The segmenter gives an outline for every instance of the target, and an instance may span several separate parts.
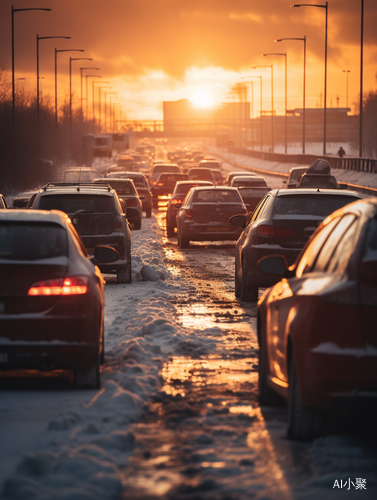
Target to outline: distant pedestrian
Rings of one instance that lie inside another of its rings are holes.
[[[344,157],[345,155],[345,151],[342,147],[341,145],[337,153],[340,158]]]

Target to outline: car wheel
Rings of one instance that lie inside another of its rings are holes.
[[[190,240],[189,239],[182,236],[183,235],[178,235],[178,246],[183,249],[188,248],[189,248],[190,244]]]
[[[268,386],[267,379],[269,371],[268,368],[268,361],[267,346],[266,342],[265,333],[261,332],[259,351],[259,365],[258,370],[259,374],[258,385],[259,396],[258,397],[260,405],[265,406],[281,406],[284,400]]]
[[[129,264],[121,269],[120,268],[117,272],[117,283],[120,284],[128,284],[132,283],[131,266],[131,259],[129,259]]]
[[[141,217],[140,219],[134,222],[133,227],[134,230],[140,230],[141,228]]]
[[[174,230],[174,226],[169,224],[166,224],[166,231],[167,237],[174,237],[175,233]]]
[[[150,205],[148,208],[147,206],[146,213],[146,218],[151,218],[152,214],[152,208]]]
[[[321,435],[324,421],[324,414],[314,410],[303,407],[299,391],[297,372],[293,356],[290,369],[289,386],[288,409],[288,416],[287,435],[288,439],[302,441],[309,441]]]
[[[77,370],[74,371],[74,384],[76,389],[100,389],[100,359],[99,346],[97,343],[97,352],[96,359],[94,365],[90,369],[85,371]]]
[[[242,274],[240,286],[240,297],[242,301],[251,302],[257,302],[258,298],[258,288],[257,286],[253,286],[249,283],[247,279],[247,275],[246,264],[244,260],[242,262]]]

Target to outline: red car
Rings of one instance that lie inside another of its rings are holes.
[[[294,266],[288,269],[285,257],[278,255],[262,258],[258,265],[258,270],[284,279],[265,291],[258,304],[259,374],[259,396],[261,405],[273,405],[279,396],[288,400],[288,438],[300,440],[309,440],[321,435],[327,414],[335,409],[347,409],[364,399],[377,401],[377,199],[368,199],[354,202],[336,211],[324,220],[307,244]]]

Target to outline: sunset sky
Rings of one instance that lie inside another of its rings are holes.
[[[288,108],[302,107],[303,42],[290,41],[274,43],[275,38],[307,36],[307,107],[320,106],[324,80],[324,49],[325,9],[308,7],[290,8],[289,0],[35,0],[0,0],[0,60],[11,72],[11,4],[16,8],[52,8],[51,12],[15,12],[15,64],[16,78],[26,78],[17,82],[18,86],[34,92],[36,88],[36,36],[72,36],[71,40],[40,40],[40,76],[44,78],[42,82],[43,93],[54,95],[54,49],[86,49],[83,53],[67,52],[58,54],[58,81],[60,102],[69,93],[69,57],[89,57],[94,61],[76,61],[72,62],[75,103],[79,104],[80,90],[80,67],[99,67],[98,72],[122,101],[125,115],[128,119],[162,119],[162,101],[191,98],[197,90],[204,90],[212,95],[214,107],[230,98],[230,90],[243,76],[263,74],[263,109],[270,109],[270,68],[249,69],[254,66],[274,63],[274,108],[281,114],[284,108],[284,56],[261,57],[262,53],[288,51]],[[348,102],[350,107],[358,100],[360,67],[360,0],[329,0],[328,65],[328,106],[337,107],[337,95],[340,107],[346,106],[346,75],[342,70],[350,70]],[[364,91],[376,89],[377,53],[377,0],[365,0],[364,55]],[[255,113],[259,108],[259,85],[255,79]],[[82,74],[94,74],[89,69]]]

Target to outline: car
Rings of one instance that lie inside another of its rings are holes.
[[[212,182],[215,185],[223,185],[223,178],[219,170],[216,171],[210,168],[205,168],[200,166],[198,167],[194,167],[189,170],[189,175],[190,179],[195,180],[199,180]]]
[[[67,183],[85,183],[92,182],[96,178],[101,177],[101,174],[97,171],[91,168],[83,167],[76,167],[65,170],[63,177],[63,181]]]
[[[7,203],[5,198],[1,193],[0,195],[0,209],[5,209],[9,208],[7,207]]]
[[[158,200],[160,196],[169,198],[172,194],[174,190],[175,186],[178,181],[189,180],[189,175],[181,173],[161,173],[158,178],[155,184],[151,186],[152,205],[156,208],[158,207]]]
[[[233,177],[240,176],[244,176],[242,177],[249,176],[253,177],[257,176],[257,174],[252,172],[242,171],[244,172],[238,171],[231,171],[233,172],[229,172],[224,181],[224,185],[230,186],[231,180],[232,182]]]
[[[12,208],[16,209],[27,208],[30,201],[35,194],[36,191],[26,191],[28,192],[23,192],[16,195],[13,200],[12,207]]]
[[[243,216],[233,217],[231,222],[245,229],[236,243],[235,262],[235,295],[243,301],[257,302],[258,296],[258,288],[272,286],[276,282],[273,277],[259,272],[257,266],[258,261],[267,255],[280,254],[285,255],[288,265],[292,265],[310,237],[322,221],[334,211],[360,198],[358,193],[351,191],[308,189],[301,189],[289,190],[275,189],[266,194],[255,209],[249,221]]]
[[[129,171],[131,171],[135,170],[135,162],[131,155],[121,155],[117,160],[117,166],[120,167],[127,167],[125,168]]]
[[[341,413],[364,402],[376,401],[377,392],[377,202],[375,198],[356,201],[336,211],[325,219],[309,241],[295,265],[288,268],[284,255],[266,257],[259,262],[259,271],[273,274],[281,281],[265,291],[258,304],[259,376],[259,400],[262,405],[274,405],[280,396],[288,401],[288,419],[287,434],[289,438],[297,440],[310,440],[322,434],[329,414],[335,411]]]
[[[64,212],[53,210],[4,210],[0,212],[0,268],[1,278],[0,305],[0,371],[29,369],[45,371],[54,370],[73,370],[76,388],[98,388],[100,384],[100,370],[104,360],[104,280],[96,263],[109,265],[120,257],[116,251],[110,247],[96,246],[93,257],[89,256],[70,218]]]
[[[137,192],[134,184],[132,179],[128,178],[114,178],[110,178],[102,179],[96,179],[92,182],[95,184],[104,184],[109,186],[116,191],[118,196],[124,212],[126,212],[128,207],[132,207],[138,210],[137,216],[128,218],[129,223],[132,224],[134,230],[140,230],[142,222],[142,203]]]
[[[216,241],[229,240],[234,241],[238,239],[242,229],[229,223],[229,219],[236,214],[242,214],[246,216],[247,210],[237,189],[229,187],[212,187],[196,187],[191,189],[186,196],[176,217],[178,244],[179,248],[188,248],[191,241]]]
[[[296,188],[299,181],[302,175],[306,173],[309,168],[310,167],[299,166],[301,167],[294,167],[290,169],[288,178],[287,180],[283,180],[283,184],[286,184],[287,189],[289,189]]]
[[[230,182],[230,186],[239,188],[240,187],[267,187],[267,183],[263,177],[253,176],[234,176]]]
[[[151,219],[152,209],[152,204],[151,195],[149,187],[148,182],[144,174],[140,172],[134,172],[122,171],[120,172],[111,173],[106,175],[106,178],[128,178],[133,180],[136,189],[140,199],[142,203],[142,210],[146,212],[146,217]]]
[[[175,173],[179,174],[183,172],[181,171],[180,167],[176,164],[168,163],[158,163],[160,164],[156,164],[151,168],[150,173],[148,180],[151,189],[154,185],[155,185],[160,174],[165,173]]]
[[[81,238],[89,255],[93,255],[97,245],[105,245],[113,247],[118,251],[119,259],[109,264],[99,264],[100,270],[105,273],[116,273],[118,283],[131,283],[132,279],[131,270],[131,233],[127,218],[138,216],[138,210],[130,207],[124,212],[115,190],[108,185],[92,184],[79,184],[49,183],[38,192],[31,209],[51,210],[58,209],[68,214]]]
[[[297,184],[297,188],[321,188],[336,189],[340,189],[335,176],[331,175],[331,166],[327,160],[317,159],[300,178]]]
[[[107,177],[111,175],[113,176],[115,173],[115,175],[119,173],[119,172],[123,172],[125,171],[127,167],[124,165],[125,166],[119,165],[113,165],[109,167],[108,167],[106,171],[105,177]]]
[[[197,181],[188,180],[184,181],[178,181],[175,186],[174,190],[171,197],[168,202],[167,206],[166,217],[166,229],[167,237],[171,237],[175,235],[174,230],[176,226],[176,216],[179,210],[182,205],[182,203],[188,192],[192,187],[209,186],[213,186],[214,184],[210,182],[206,181]]]
[[[202,168],[207,168],[216,170],[220,170],[222,165],[221,162],[220,162],[214,158],[210,157],[204,157],[203,159],[199,161],[199,167]]]

